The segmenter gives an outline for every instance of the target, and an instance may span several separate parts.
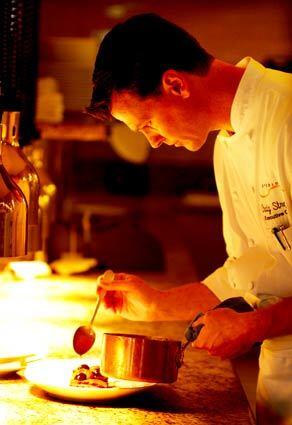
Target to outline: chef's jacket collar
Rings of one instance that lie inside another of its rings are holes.
[[[260,80],[263,76],[265,72],[265,67],[250,57],[246,57],[236,64],[236,66],[241,68],[245,68],[245,71],[241,79],[234,98],[231,110],[231,125],[234,130],[235,134],[240,132],[241,133],[245,130],[246,124],[251,122],[248,116],[250,111],[253,111],[251,106],[255,99],[255,92],[258,84]]]

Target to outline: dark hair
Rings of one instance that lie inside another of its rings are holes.
[[[100,46],[96,59],[93,75],[93,89],[91,103],[86,112],[101,120],[110,119],[110,106],[112,91],[129,90],[143,98],[149,95],[159,94],[162,76],[165,71],[170,69],[193,72],[202,75],[206,74],[214,58],[202,48],[194,37],[178,26],[154,14],[140,14],[130,18],[123,23],[118,24],[106,34]]]

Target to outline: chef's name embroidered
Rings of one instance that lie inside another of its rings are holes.
[[[276,201],[274,201],[268,204],[261,204],[261,208],[263,213],[264,213],[264,219],[267,220],[275,219],[281,216],[287,215],[287,211],[286,204],[283,200],[282,202]]]

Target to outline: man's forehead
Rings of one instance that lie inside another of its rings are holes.
[[[113,117],[120,121],[124,122],[128,127],[134,131],[137,131],[142,121],[144,121],[149,113],[149,109],[146,107],[147,101],[140,100],[138,96],[128,92],[124,91],[122,92],[113,92],[111,100],[111,113]]]

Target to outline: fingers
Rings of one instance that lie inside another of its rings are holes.
[[[248,351],[252,345],[244,343],[238,339],[222,338],[222,335],[216,334],[211,334],[205,326],[201,331],[197,339],[193,343],[192,345],[194,348],[206,350],[210,355],[214,356],[219,357],[223,360],[228,359],[232,359],[237,357]]]
[[[114,275],[114,279],[112,280],[107,280],[105,275],[103,275],[99,276],[97,281],[99,286],[108,291],[116,291],[114,290],[126,291],[124,292],[131,290],[136,285],[140,283],[140,279],[136,276],[125,273],[115,273]]]
[[[122,309],[123,303],[123,294],[115,289],[114,291],[105,290],[102,286],[103,285],[99,285],[97,288],[97,293],[101,299],[102,305],[107,309],[111,310],[115,313],[120,313]]]
[[[208,353],[213,356],[220,357],[222,361],[223,360],[230,359],[234,359],[242,355],[248,351],[250,347],[243,348],[236,350],[235,351],[232,347],[230,348],[220,347],[216,348],[210,347],[211,348],[207,349]]]
[[[193,321],[192,327],[195,327],[202,324],[203,325],[205,325],[206,316],[204,315],[202,315],[202,316],[198,318],[194,323]]]
[[[111,282],[114,281],[116,275],[112,270],[108,269],[102,275],[98,276],[97,280],[98,286],[101,281]]]
[[[107,281],[100,280],[100,281],[98,284],[100,288],[102,288],[107,291],[122,291],[126,292],[130,290],[132,287],[132,283],[128,281],[120,280],[116,280],[112,282],[105,282]]]
[[[97,294],[101,297],[102,305],[107,309],[119,314],[123,308],[123,293],[128,289],[129,283],[125,280],[129,275],[122,273],[115,273],[108,269],[104,274],[99,276],[97,279]]]
[[[123,299],[122,294],[116,291],[108,291],[105,296],[103,302],[105,308],[111,310],[115,313],[121,313],[123,305]]]
[[[199,333],[196,339],[192,344],[193,347],[203,349],[209,350],[211,346],[210,336],[209,336],[207,332],[203,323],[198,324],[204,326]],[[197,321],[196,324],[195,326],[197,326]]]
[[[106,294],[104,289],[100,286],[98,286],[97,289],[97,293],[99,297],[103,300]]]
[[[115,275],[113,271],[109,269],[108,270],[107,269],[103,275],[103,280],[111,282],[112,281],[115,279]]]
[[[115,273],[115,279],[120,280],[126,280],[126,279],[129,275],[125,273]]]
[[[135,275],[124,273],[115,273],[115,280],[123,280],[136,282],[141,281],[141,280],[142,279]]]

